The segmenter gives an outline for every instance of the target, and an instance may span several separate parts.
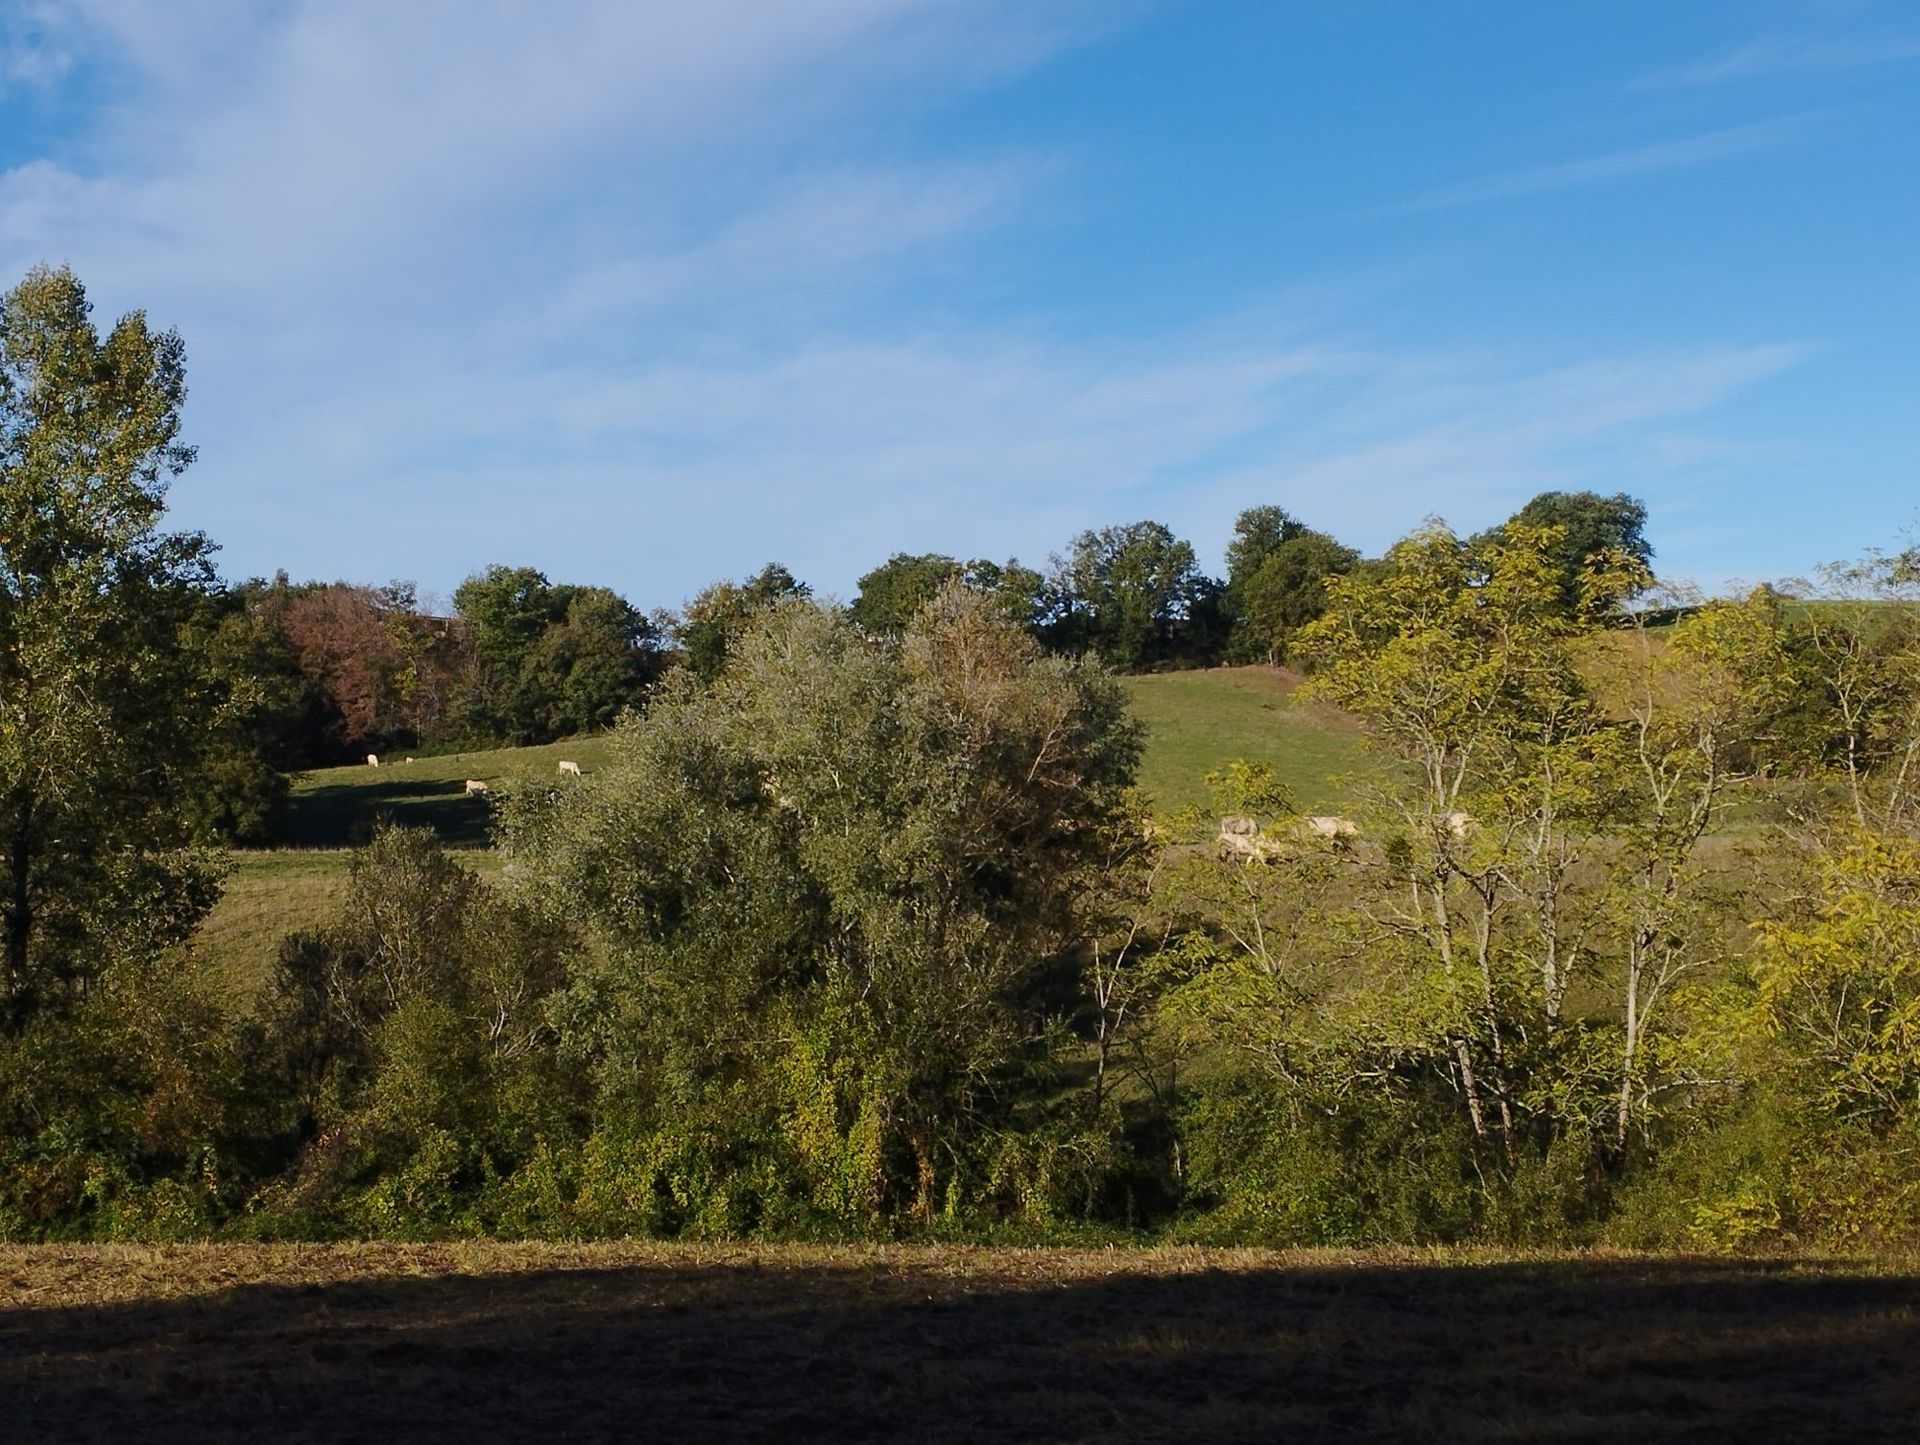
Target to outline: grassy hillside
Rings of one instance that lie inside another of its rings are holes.
[[[198,945],[203,960],[223,997],[244,996],[259,982],[274,959],[280,940],[293,931],[315,928],[327,920],[345,896],[348,854],[341,850],[318,851],[249,851],[237,853],[222,898],[200,930]]]
[[[199,946],[209,969],[222,987],[244,992],[264,976],[282,937],[326,922],[345,896],[352,847],[364,842],[375,821],[381,818],[432,829],[472,867],[488,873],[498,866],[490,847],[487,802],[465,793],[465,780],[476,779],[497,787],[559,780],[558,761],[569,758],[588,772],[604,763],[609,743],[600,737],[538,747],[500,749],[422,758],[412,762],[394,756],[375,768],[363,765],[318,770],[296,777],[282,849],[237,851],[223,897],[200,932]]]
[[[1246,667],[1148,675],[1129,679],[1135,710],[1149,732],[1138,778],[1164,812],[1209,803],[1203,777],[1235,757],[1270,764],[1304,811],[1335,810],[1351,793],[1353,780],[1366,775],[1371,765],[1353,720],[1333,709],[1294,698],[1297,676],[1281,668]]]
[[[201,932],[201,950],[220,985],[242,992],[263,977],[284,935],[325,922],[345,895],[350,849],[365,840],[377,818],[433,829],[473,867],[492,869],[487,802],[464,791],[468,778],[502,788],[531,783],[561,783],[558,762],[572,759],[589,774],[607,761],[609,742],[602,736],[537,747],[510,748],[419,758],[389,757],[376,769],[363,764],[308,772],[296,779],[282,850],[238,852],[225,895]],[[1271,764],[1305,810],[1336,810],[1347,793],[1342,780],[1364,774],[1369,764],[1351,720],[1328,708],[1294,700],[1295,676],[1274,668],[1250,667],[1141,676],[1127,680],[1137,714],[1148,730],[1139,779],[1163,812],[1208,803],[1203,776],[1237,757]]]
[[[527,748],[507,748],[419,758],[415,762],[392,756],[375,769],[364,764],[309,772],[296,779],[284,842],[296,848],[346,848],[362,843],[377,818],[433,829],[451,848],[489,847],[487,802],[466,792],[464,783],[471,778],[498,787],[535,782],[559,782],[558,765],[562,759],[577,762],[589,772],[603,764],[609,744],[602,736]]]

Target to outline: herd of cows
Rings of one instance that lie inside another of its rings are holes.
[[[487,798],[491,793],[491,787],[486,781],[477,779],[464,779],[465,796]],[[573,760],[559,760],[558,773],[563,776],[582,777],[583,773],[580,764]],[[378,769],[382,764],[378,754],[368,753],[365,759],[367,766]],[[412,764],[415,760],[410,755],[402,760],[406,764]]]
[[[1286,837],[1265,831],[1254,818],[1242,815],[1228,815],[1221,818],[1218,844],[1222,856],[1250,862],[1266,862],[1284,854]],[[1345,847],[1361,833],[1356,820],[1336,815],[1312,815],[1302,818],[1291,832],[1294,837]],[[1465,838],[1476,825],[1475,820],[1465,811],[1449,811],[1437,815],[1435,822],[1455,839]],[[464,792],[469,797],[488,798],[493,790],[487,780],[464,779]],[[557,762],[558,775],[579,778],[584,774],[578,761],[562,759]],[[376,753],[368,753],[365,760],[368,767],[379,768],[382,761]],[[415,761],[410,756],[402,760],[409,765]]]
[[[1266,833],[1255,819],[1241,814],[1222,817],[1218,843],[1223,856],[1251,862],[1268,862],[1284,853],[1285,836]],[[1302,819],[1293,831],[1294,836],[1344,847],[1360,835],[1359,825],[1352,819],[1330,815],[1311,815]],[[1464,811],[1451,811],[1437,815],[1436,822],[1453,838],[1464,839],[1476,825],[1471,816]]]

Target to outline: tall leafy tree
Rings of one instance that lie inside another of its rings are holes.
[[[474,675],[471,705],[480,731],[525,743],[546,741],[586,729],[608,726],[623,708],[636,702],[655,672],[657,633],[647,619],[611,589],[550,583],[540,570],[495,565],[463,582],[455,594],[455,607],[468,625]]]
[[[1327,604],[1327,579],[1350,573],[1360,560],[1357,553],[1324,533],[1311,529],[1280,508],[1265,505],[1242,512],[1227,550],[1226,602],[1232,618],[1231,656],[1238,661],[1264,661],[1274,665],[1285,659],[1292,636],[1323,613]]]
[[[1012,558],[1003,565],[979,558],[963,563],[943,554],[900,554],[860,578],[858,595],[849,609],[850,620],[874,632],[890,636],[902,635],[915,615],[957,579],[969,589],[992,598],[998,610],[1009,620],[1029,631],[1038,630],[1047,615],[1049,590],[1042,574]]]
[[[989,597],[999,615],[1036,638],[1040,637],[1053,614],[1057,600],[1044,574],[1013,557],[1003,564],[977,559],[967,564],[962,577],[970,588]]]
[[[898,636],[918,611],[962,573],[961,564],[951,557],[940,553],[914,554],[898,553],[859,579],[857,595],[848,610],[851,620],[872,632]]]
[[[269,842],[289,799],[288,773],[316,762],[308,748],[306,692],[294,649],[268,609],[260,605],[258,586],[247,584],[210,593],[182,633],[182,646],[191,649],[210,702],[201,786],[186,800],[204,835],[253,845]]]
[[[1050,631],[1056,645],[1093,648],[1109,664],[1133,669],[1178,656],[1201,661],[1213,640],[1211,625],[1217,606],[1218,584],[1200,572],[1192,546],[1160,522],[1144,521],[1086,531],[1076,537],[1065,555],[1054,557],[1053,584],[1062,604]]]
[[[673,632],[697,678],[710,681],[719,675],[733,649],[752,626],[782,601],[809,597],[811,589],[780,563],[770,563],[744,582],[723,581],[714,583],[690,600],[673,623]]]
[[[1608,723],[1579,672],[1572,644],[1577,627],[1557,607],[1556,532],[1515,525],[1497,545],[1477,548],[1436,523],[1394,545],[1379,580],[1336,584],[1327,614],[1304,631],[1301,646],[1320,666],[1311,688],[1364,720],[1374,740],[1402,759],[1408,781],[1390,799],[1403,838],[1382,857],[1395,886],[1382,890],[1376,922],[1404,948],[1430,1031],[1428,1067],[1438,1066],[1464,1109],[1476,1141],[1495,1141],[1504,1163],[1553,1136],[1566,1100],[1540,1083],[1570,988],[1584,960],[1569,879],[1611,791],[1606,767]],[[1483,826],[1475,833],[1452,825],[1470,812]]]
[[[754,1194],[760,1219],[791,1189],[813,1210],[847,1220],[932,1214],[948,1201],[980,1198],[1020,1101],[1039,1106],[1057,983],[1139,744],[1116,682],[1084,661],[1045,657],[981,595],[955,587],[920,612],[900,642],[879,641],[838,614],[790,601],[745,636],[709,687],[686,679],[616,734],[613,760],[557,805],[530,801],[510,831],[517,871],[593,939],[577,968],[569,1047],[595,1061],[600,1127],[663,1180]]]
[[[207,868],[181,847],[192,838],[188,793],[197,786],[207,708],[180,632],[212,585],[209,542],[199,533],[161,531],[168,481],[190,464],[194,451],[179,440],[185,386],[182,342],[176,332],[155,332],[137,311],[100,335],[81,284],[69,270],[36,269],[0,301],[0,1031],[19,1030],[38,1014],[76,1002],[108,961],[188,937],[214,896]]]
[[[1230,588],[1251,578],[1274,552],[1286,543],[1307,533],[1310,529],[1283,508],[1273,505],[1263,505],[1243,510],[1236,519],[1233,533],[1226,550],[1227,577]]]
[[[453,594],[456,611],[470,626],[470,644],[476,661],[510,679],[517,675],[525,659],[553,618],[552,588],[546,576],[536,568],[495,565],[463,581]]]
[[[1645,503],[1623,492],[1609,496],[1585,490],[1575,492],[1547,491],[1534,496],[1504,525],[1474,539],[1477,543],[1498,542],[1515,526],[1555,529],[1556,588],[1561,609],[1569,616],[1611,609],[1619,600],[1593,588],[1590,581],[1595,569],[1608,574],[1622,561],[1646,569],[1655,551],[1644,535],[1648,515]]]
[[[446,621],[421,615],[411,582],[395,582],[380,588],[339,582],[272,589],[264,601],[296,655],[298,668],[320,717],[315,742],[323,760],[337,761],[439,733],[452,708],[461,655]]]
[[[637,704],[657,671],[659,637],[650,621],[610,588],[562,584],[552,591],[554,618],[526,660],[523,670],[523,692],[530,721],[525,737],[543,740],[610,726],[627,707]]]

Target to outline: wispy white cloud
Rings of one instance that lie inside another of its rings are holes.
[[[62,15],[52,0],[18,0],[0,12],[0,100],[14,92],[45,89],[67,72],[73,58],[61,39]]]
[[[139,0],[79,0],[50,20],[43,39],[122,78],[70,152],[0,172],[0,271],[71,260],[106,311],[139,304],[188,336],[202,462],[175,496],[192,520],[235,540],[233,564],[337,568],[314,546],[314,488],[442,514],[437,536],[462,535],[473,549],[449,564],[413,530],[385,545],[336,535],[337,557],[381,555],[396,569],[474,566],[523,542],[521,515],[558,488],[623,511],[633,494],[608,477],[640,474],[661,454],[648,429],[693,451],[692,420],[664,417],[660,405],[712,395],[666,357],[791,355],[798,335],[844,328],[863,296],[933,264],[950,245],[1016,213],[1062,162],[1021,151],[914,160],[865,143],[862,109],[883,97],[897,115],[1082,41],[1141,9],[1075,0],[713,0],[700,6],[573,0],[544,5],[299,0],[269,9],[229,0],[182,0],[163,14]],[[473,536],[459,490],[435,478],[499,474],[505,455],[529,491],[490,514],[508,525],[496,536]],[[763,366],[751,382],[820,397],[781,366]],[[656,562],[627,556],[615,576],[651,570]],[[640,421],[612,417],[613,397],[630,400]],[[705,567],[679,546],[662,566]]]
[[[545,5],[299,0],[264,8],[241,0],[74,0],[45,42],[119,77],[104,108],[69,149],[0,174],[0,273],[70,259],[106,313],[137,304],[187,335],[200,462],[173,495],[183,519],[229,541],[231,570],[416,577],[438,591],[489,560],[528,561],[562,577],[611,581],[650,605],[775,556],[837,589],[896,546],[1038,559],[1081,526],[1158,515],[1215,550],[1235,509],[1275,498],[1371,547],[1431,509],[1489,520],[1538,487],[1696,476],[1712,451],[1714,410],[1797,362],[1791,348],[1625,349],[1598,360],[1384,344],[1322,310],[1223,316],[1127,345],[1054,333],[1043,319],[973,314],[959,286],[937,307],[873,315],[869,295],[935,271],[969,242],[1070,192],[1074,158],[995,149],[933,157],[876,141],[865,122],[879,99],[893,116],[1081,41],[1116,11],[1084,0],[710,0],[701,6],[574,0]],[[1802,117],[1482,181],[1429,204],[1456,204],[1699,164],[1792,139]]]
[[[1885,35],[1841,37],[1770,37],[1757,39],[1724,52],[1676,68],[1649,75],[1638,83],[1643,88],[1658,89],[1704,87],[1783,73],[1850,70],[1920,60],[1920,36]]]
[[[768,304],[771,293],[803,298],[824,282],[840,288],[892,275],[896,267],[985,230],[1015,211],[1055,167],[1042,158],[1016,156],[980,164],[924,164],[911,168],[833,168],[773,188],[744,213],[731,216],[687,244],[639,251],[623,248],[611,258],[586,260],[559,288],[553,304],[554,319],[571,325],[594,313]]]
[[[520,220],[551,224],[563,252],[570,224],[621,234],[637,245],[698,220],[703,191],[751,191],[838,104],[916,79],[950,90],[999,56],[1012,65],[1039,32],[1002,0],[715,0],[697,7],[574,0],[539,7],[360,0],[266,8],[196,0],[160,9],[134,0],[86,0],[66,22],[68,44],[88,44],[127,73],[126,99],[100,115],[84,152],[110,165],[38,166],[0,178],[0,244],[14,255],[49,236],[115,274],[143,269],[142,286],[263,284],[297,274],[317,280],[444,259],[464,232],[469,254],[483,231]],[[963,12],[1004,42],[975,48],[958,69],[939,41]],[[703,164],[728,174],[725,186],[700,185]],[[35,227],[19,225],[18,207],[35,208]]]
[[[1806,112],[1623,148],[1571,160],[1523,168],[1435,190],[1408,202],[1404,210],[1427,210],[1505,200],[1643,176],[1697,168],[1775,148],[1803,139],[1816,129],[1822,118],[1819,112]]]
[[[1465,527],[1493,521],[1540,488],[1632,485],[1658,504],[1719,473],[1711,421],[1716,409],[1799,363],[1797,348],[1765,346],[1557,361],[1534,354],[1442,354],[1324,342],[1254,345],[1189,335],[1118,351],[981,329],[880,340],[815,338],[775,351],[665,359],[616,371],[558,369],[532,379],[490,362],[424,367],[406,355],[356,378],[351,389],[277,399],[270,426],[224,438],[223,466],[261,474],[290,452],[355,495],[379,495],[375,508],[316,519],[307,496],[263,490],[244,502],[260,531],[289,538],[287,564],[324,570],[326,558],[354,548],[374,575],[415,570],[442,588],[481,558],[522,557],[569,575],[647,579],[647,601],[672,601],[716,575],[737,573],[777,556],[822,585],[844,591],[863,569],[899,547],[1039,559],[1087,524],[1154,515],[1194,538],[1212,560],[1237,509],[1274,500],[1364,546],[1379,548],[1420,515],[1441,510]]]

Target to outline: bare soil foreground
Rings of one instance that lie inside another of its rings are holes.
[[[1848,1441],[1920,1439],[1920,1274],[1820,1263],[1245,1252],[474,1244],[449,1246],[0,1247],[0,1439],[237,1440],[1049,1440]]]

